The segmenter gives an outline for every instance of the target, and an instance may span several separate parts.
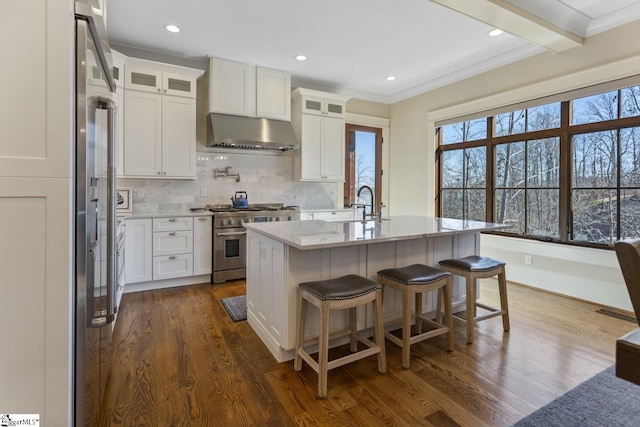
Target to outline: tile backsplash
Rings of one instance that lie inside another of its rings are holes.
[[[197,152],[197,180],[147,179],[118,179],[118,187],[131,187],[133,195],[133,213],[140,213],[167,211],[180,211],[209,204],[231,204],[230,198],[238,191],[247,191],[249,204],[270,203],[280,203],[299,206],[304,209],[314,209],[335,208],[338,198],[342,196],[342,183],[296,182],[292,181],[293,157],[287,154],[231,152]],[[240,173],[240,183],[230,177],[214,177],[214,170],[231,167],[230,174]]]

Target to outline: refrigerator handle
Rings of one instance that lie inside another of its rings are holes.
[[[117,289],[116,254],[116,181],[117,177],[116,166],[116,151],[117,147],[116,143],[117,125],[117,111],[115,106],[112,102],[108,102],[106,107],[108,116],[107,128],[108,134],[108,154],[107,159],[108,163],[107,178],[107,236],[108,234],[107,244],[107,323],[113,322],[117,310],[116,294]]]

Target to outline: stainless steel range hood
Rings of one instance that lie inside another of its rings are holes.
[[[259,118],[245,117],[214,113],[210,113],[208,117],[207,132],[207,145],[211,147],[218,147],[277,151],[284,151],[299,148],[292,126],[290,122]]]

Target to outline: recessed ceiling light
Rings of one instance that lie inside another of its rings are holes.
[[[503,31],[499,29],[494,29],[487,34],[492,37],[498,36],[504,33],[503,32]]]
[[[166,30],[173,33],[177,33],[180,32],[180,28],[175,25],[167,25],[166,28]]]
[[[295,58],[296,60],[300,61],[304,61],[308,58],[304,55],[296,55]]]
[[[396,77],[394,76],[390,76],[386,77],[386,80],[388,81],[392,81],[396,79]]]

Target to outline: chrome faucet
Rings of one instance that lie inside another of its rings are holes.
[[[359,198],[361,194],[362,191],[366,189],[370,192],[371,198],[370,212],[369,217],[374,218],[376,214],[375,213],[374,193],[371,187],[367,186],[368,185],[363,185],[358,189],[357,196]],[[362,222],[366,224],[366,219],[367,215],[366,213],[366,209],[363,205],[363,217]]]

